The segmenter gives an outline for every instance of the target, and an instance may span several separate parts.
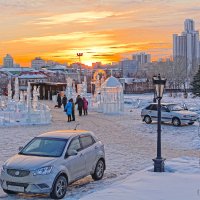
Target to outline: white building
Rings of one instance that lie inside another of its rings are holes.
[[[147,63],[150,63],[151,61],[151,55],[149,54],[144,53],[146,52],[139,52],[141,53],[134,54],[132,55],[132,59],[137,61],[139,65]]]
[[[13,68],[13,59],[8,53],[3,59],[3,66],[6,68]]]
[[[39,57],[36,57],[35,59],[31,61],[31,66],[32,68],[37,70],[42,69],[40,68],[46,65],[46,64],[44,60]]]
[[[173,34],[173,57],[174,61],[176,61],[180,62],[181,59],[181,63],[184,64],[187,70],[187,76],[189,77],[191,72],[193,69],[193,67],[197,66],[200,61],[200,48],[199,35],[199,31],[196,31],[194,21],[191,19],[186,19],[184,23],[184,30],[180,36],[177,34]]]

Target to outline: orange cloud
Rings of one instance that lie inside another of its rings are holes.
[[[91,22],[96,20],[105,18],[113,15],[113,12],[103,11],[105,12],[98,12],[98,15],[96,12],[92,11],[88,12],[78,12],[65,14],[61,14],[53,16],[43,18],[37,19],[39,20],[35,23],[41,25],[51,25],[63,23],[75,22],[84,23]]]

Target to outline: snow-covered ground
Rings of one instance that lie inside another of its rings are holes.
[[[76,117],[76,122],[67,123],[67,118],[62,109],[54,109],[54,104],[51,102],[46,101],[46,102],[52,110],[53,121],[51,125],[33,126],[6,127],[0,129],[0,166],[11,156],[17,153],[18,147],[23,145],[35,136],[48,131],[63,129],[73,129],[77,123],[81,124],[77,127],[80,129],[92,130],[105,145],[107,168],[103,180],[96,182],[94,182],[89,176],[75,183],[69,187],[66,197],[66,199],[78,199],[86,197],[89,193],[95,193],[100,190],[107,188],[113,184],[117,184],[129,176],[134,177],[135,173],[148,167],[153,165],[152,160],[156,155],[156,145],[157,125],[156,123],[146,124],[142,121],[140,115],[141,107],[152,101],[152,95],[126,95],[126,98],[133,103],[125,105],[125,112],[120,115],[103,115],[102,113],[90,112],[88,116]],[[175,127],[169,124],[162,124],[162,154],[168,161],[173,158],[181,157],[185,156],[190,157],[199,157],[200,138],[198,134],[199,123],[197,121],[193,126],[187,126]],[[184,99],[180,97],[176,98],[172,98],[165,96],[163,99],[164,102],[171,102],[186,103],[188,106],[200,108],[199,99],[191,99],[193,98]],[[38,199],[43,196],[18,195],[7,197],[0,189],[0,199]]]
[[[84,197],[80,200],[89,200],[93,199],[98,200],[123,200],[121,199],[130,200],[134,199],[139,200],[200,200],[200,185],[199,181],[200,177],[200,169],[198,159],[189,157],[183,157],[175,159],[166,162],[166,173],[158,173],[152,172],[152,169],[147,170],[143,170],[132,175],[126,179],[116,183],[104,190],[93,193]]]

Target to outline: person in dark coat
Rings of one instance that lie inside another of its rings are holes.
[[[87,112],[88,108],[88,102],[84,96],[83,98],[83,107],[84,115],[87,115],[88,114],[88,110]]]
[[[60,92],[59,94],[58,92],[57,98],[58,108],[61,108],[62,103],[61,98]]]
[[[77,104],[78,106],[79,116],[82,116],[83,102],[83,100],[80,95],[78,95],[76,100],[75,105]]]
[[[65,94],[62,99],[62,102],[64,110],[65,110],[65,107],[67,103],[67,98]]]
[[[72,104],[72,121],[75,121],[75,104],[72,98],[71,97],[70,101]]]
[[[71,100],[69,100],[65,107],[65,111],[68,117],[68,122],[71,122],[72,108],[72,103],[69,101]]]

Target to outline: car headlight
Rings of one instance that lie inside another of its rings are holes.
[[[33,171],[33,176],[40,175],[45,175],[50,174],[52,170],[52,166],[46,166],[48,167],[43,167]]]

